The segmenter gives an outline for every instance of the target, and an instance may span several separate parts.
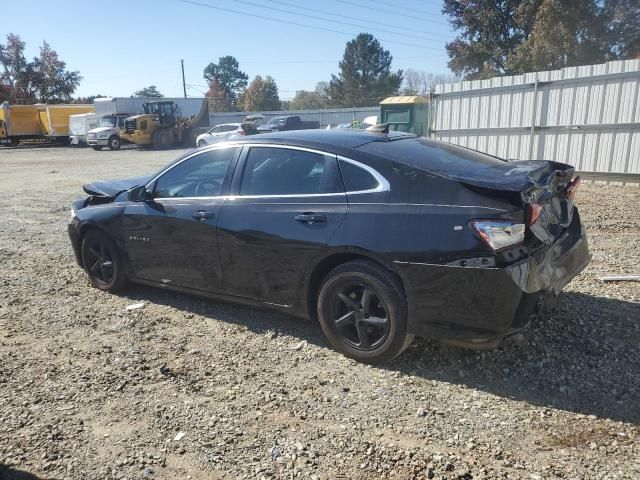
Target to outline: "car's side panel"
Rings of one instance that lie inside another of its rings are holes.
[[[218,226],[219,247],[224,281],[224,293],[286,305],[294,304],[303,285],[304,273],[308,264],[327,248],[327,244],[345,217],[347,206],[343,195],[323,198],[243,199],[228,200],[223,207]],[[295,220],[295,216],[309,212],[325,216],[326,222],[307,224]]]

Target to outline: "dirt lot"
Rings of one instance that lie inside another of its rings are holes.
[[[492,352],[478,353],[447,347],[428,340],[416,340],[407,352],[383,369],[361,365],[330,350],[317,325],[278,314],[211,302],[180,294],[135,286],[117,297],[92,289],[74,260],[66,235],[70,201],[82,194],[81,185],[89,180],[134,175],[152,170],[181,153],[128,150],[113,152],[66,148],[0,149],[0,479],[141,479],[292,478],[581,479],[640,479],[640,283],[603,284],[595,276],[609,272],[639,273],[640,264],[640,188],[583,185],[577,199],[590,236],[593,263],[569,285],[560,309]],[[144,300],[144,308],[127,313],[126,306]]]

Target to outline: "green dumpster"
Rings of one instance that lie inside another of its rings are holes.
[[[411,133],[421,136],[426,136],[428,132],[428,99],[423,96],[415,95],[417,96],[399,96],[389,97],[380,102],[381,108],[381,123],[389,123],[389,130]]]

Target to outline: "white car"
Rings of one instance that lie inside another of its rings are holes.
[[[228,123],[224,124],[216,125],[206,132],[200,135],[196,139],[196,145],[199,147],[225,141],[234,134],[238,134],[242,135],[243,131],[240,123]]]

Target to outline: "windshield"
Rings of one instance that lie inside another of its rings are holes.
[[[274,117],[267,122],[266,127],[281,126],[285,125],[286,119],[286,117]]]
[[[105,116],[100,119],[99,127],[115,127],[117,122],[117,118],[114,116]]]

